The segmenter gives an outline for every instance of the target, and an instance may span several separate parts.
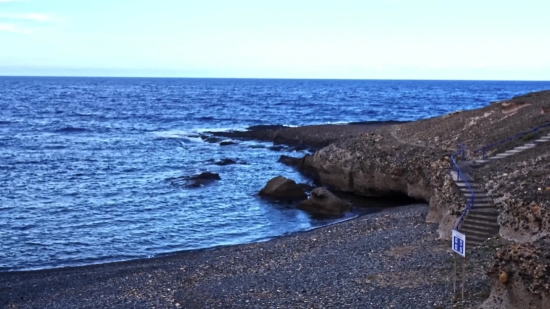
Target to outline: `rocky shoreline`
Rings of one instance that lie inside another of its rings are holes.
[[[493,102],[487,107],[469,111],[459,111],[439,117],[409,123],[392,125],[338,139],[311,155],[307,155],[294,163],[301,171],[313,177],[319,183],[341,191],[367,196],[387,196],[400,194],[428,202],[430,210],[426,220],[438,224],[439,239],[449,239],[452,228],[467,203],[449,174],[450,154],[457,150],[458,143],[467,146],[467,160],[478,159],[482,153],[476,150],[485,145],[492,144],[538,126],[550,123],[550,90],[518,96],[506,101]],[[535,308],[550,307],[550,256],[548,252],[550,221],[550,175],[547,144],[498,161],[472,172],[473,176],[491,196],[499,212],[500,235],[513,243],[493,247],[494,260],[487,265],[493,282],[493,292],[482,308]],[[485,152],[489,156],[503,152],[537,138],[534,134],[527,134],[490,148]],[[537,131],[537,137],[550,133],[550,125]]]
[[[320,184],[340,191],[363,196],[406,196],[429,204],[389,209],[342,223],[261,243],[219,248],[213,250],[183,253],[168,257],[48,271],[0,273],[0,305],[9,308],[100,308],[104,307],[147,308],[438,308],[543,308],[550,305],[550,258],[548,242],[550,216],[548,147],[542,146],[472,172],[472,176],[489,192],[498,208],[502,237],[493,238],[468,253],[467,301],[455,303],[451,301],[451,279],[450,231],[467,203],[449,175],[450,155],[460,143],[469,146],[468,160],[479,156],[473,150],[550,121],[550,90],[525,95],[470,111],[460,111],[439,117],[408,123],[387,123],[289,128],[277,126],[262,127],[243,132],[210,132],[214,135],[238,139],[269,140],[278,143],[310,146],[316,153],[287,161]],[[512,148],[526,140],[516,140],[490,149],[489,154]]]

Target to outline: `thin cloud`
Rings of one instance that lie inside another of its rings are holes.
[[[22,34],[29,34],[33,32],[35,31],[32,29],[28,29],[22,28],[16,25],[12,24],[4,24],[0,23],[0,31]]]
[[[39,22],[47,22],[54,21],[55,19],[52,15],[40,13],[0,13],[0,18],[3,19],[10,19],[25,20]]]

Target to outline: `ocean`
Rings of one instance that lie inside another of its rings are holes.
[[[306,152],[291,148],[271,149],[272,142],[240,141],[227,147],[201,139],[203,132],[226,130],[243,130],[250,126],[278,124],[292,126],[397,120],[410,121],[437,116],[458,110],[472,109],[528,92],[550,88],[550,82],[365,80],[183,79],[109,78],[0,77],[0,272],[85,265],[150,257],[181,251],[260,241],[333,223],[359,215],[369,210],[356,210],[342,218],[326,219],[313,217],[287,204],[259,199],[257,193],[271,177],[282,175],[304,183],[309,181],[297,172],[277,161],[280,155],[301,156]],[[198,174],[205,171],[219,173],[221,180],[195,189],[175,185],[170,179]],[[235,160],[241,164],[219,166],[213,162],[227,158]]]

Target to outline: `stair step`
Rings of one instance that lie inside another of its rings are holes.
[[[493,203],[493,199],[489,197],[485,196],[478,196],[478,194],[482,194],[484,193],[475,192],[475,189],[474,192],[473,201],[477,203]],[[465,199],[469,200],[472,198],[472,194],[468,191],[464,191],[466,192],[462,192]]]
[[[487,232],[483,232],[462,228],[462,233],[466,234],[467,242],[469,237],[471,241],[472,240],[479,240],[484,241],[493,236],[499,233],[498,232],[498,231]]]
[[[498,156],[502,157],[506,157],[514,155],[514,153],[510,153],[504,152],[506,153],[501,153],[496,155],[495,157],[500,157]]]
[[[485,207],[483,208],[491,207],[495,207],[494,204],[495,203],[489,202],[480,202],[476,203],[474,200],[473,207],[472,205],[473,209],[480,207],[479,208]]]
[[[474,204],[474,207],[473,205],[472,210],[481,209],[495,209],[497,208],[493,205],[495,204]]]
[[[489,162],[489,160],[485,159],[481,159],[479,160],[475,160],[470,163],[474,164],[485,164]]]
[[[536,140],[533,142],[542,143],[550,141],[547,139],[537,139],[539,140]]]
[[[512,155],[512,154],[516,154],[522,152],[521,150],[509,150],[504,153],[508,153]]]
[[[474,193],[475,194],[479,193],[483,193],[486,192],[482,190],[477,188],[472,188],[472,190]],[[469,189],[466,187],[462,187],[459,189],[463,192],[467,193],[471,193]]]
[[[514,149],[518,150],[522,150],[529,149],[535,147],[535,145],[527,145],[523,144],[525,145],[515,147]]]
[[[474,201],[486,201],[491,202],[493,201],[491,197],[485,195],[481,195],[484,193],[475,194],[474,192]],[[463,196],[468,199],[470,199],[472,196],[472,194],[468,192],[467,193],[463,193]]]
[[[480,220],[471,218],[468,220],[469,219],[464,219],[462,226],[465,228],[469,228],[481,231],[489,231],[498,230],[500,227],[496,221],[496,218],[494,221],[482,220]]]
[[[462,174],[463,175],[457,176],[459,175],[455,172],[451,172],[451,177],[453,181],[458,182],[463,182],[465,178],[469,183],[474,181],[474,180],[471,176]]]
[[[496,217],[498,217],[499,213],[497,209],[495,207],[491,208],[492,207],[487,207],[485,208],[476,208],[470,209],[469,214],[467,215],[477,214],[488,215],[492,215]]]
[[[473,204],[476,206],[485,206],[494,205],[494,201],[492,199],[488,198],[478,198],[476,195],[473,200]],[[468,196],[467,198],[465,195],[465,199],[469,202],[471,201],[471,197]]]
[[[473,197],[474,204],[475,203],[493,203],[493,202],[492,198],[485,196],[478,196],[476,193]],[[465,199],[469,200],[472,198],[472,194],[468,193],[464,193],[463,195]]]
[[[500,227],[494,226],[482,226],[474,225],[462,224],[461,229],[461,230],[466,231],[471,231],[471,230],[479,232],[479,233],[496,234],[499,232]]]
[[[497,222],[497,220],[499,213],[497,212],[493,213],[481,212],[476,212],[472,213],[473,210],[470,210],[468,214],[467,218],[477,220],[487,220],[491,222]]]
[[[527,143],[525,144],[524,145],[524,146],[533,147],[537,146],[536,145],[535,143]]]
[[[467,189],[467,183],[462,180],[458,180],[460,181],[455,181],[455,184],[460,187],[466,187]],[[468,182],[468,184],[470,187],[471,188],[478,188],[479,186],[479,184],[475,183]]]
[[[486,208],[491,207],[495,207],[496,210],[496,208],[493,202],[491,201],[486,201],[480,202],[482,201],[476,202],[475,199],[472,208],[469,210],[475,210],[475,208],[482,207]]]
[[[493,236],[497,233],[481,232],[464,228],[462,228],[462,234],[463,232],[466,236],[466,239],[468,243],[468,239],[473,240],[486,240],[492,236]]]

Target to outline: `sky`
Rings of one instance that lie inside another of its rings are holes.
[[[459,0],[141,0],[0,0],[0,75],[97,76],[268,78],[401,79],[539,80],[550,80],[550,0]]]

